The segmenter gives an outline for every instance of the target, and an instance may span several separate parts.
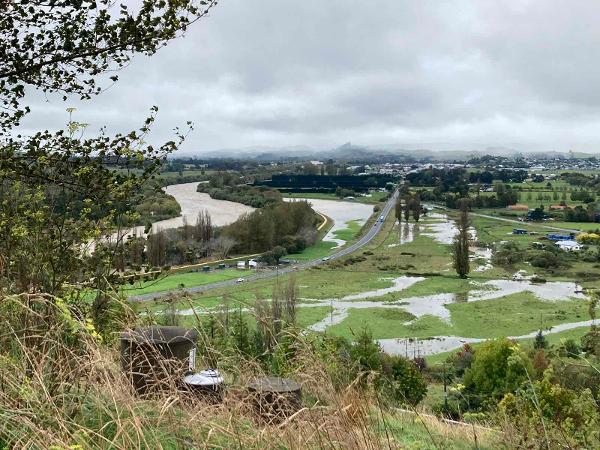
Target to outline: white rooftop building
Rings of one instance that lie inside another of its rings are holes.
[[[555,244],[562,250],[569,251],[577,251],[581,250],[581,244],[573,240],[567,240],[565,241],[559,241]]]

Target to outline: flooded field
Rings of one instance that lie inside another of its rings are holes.
[[[378,339],[384,350],[390,353],[412,356],[417,355],[423,356],[457,349],[466,343],[482,342],[490,335],[484,330],[470,334],[471,329],[464,329],[465,308],[449,306],[466,303],[503,301],[501,308],[507,308],[505,300],[510,304],[515,318],[537,314],[537,310],[520,310],[523,297],[523,308],[533,296],[537,301],[552,302],[582,301],[587,299],[579,284],[567,281],[549,281],[545,283],[533,283],[530,277],[522,276],[518,273],[505,279],[485,278],[470,279],[457,289],[452,277],[447,278],[450,284],[446,287],[442,278],[403,275],[377,279],[388,283],[386,287],[362,291],[350,290],[350,294],[334,298],[301,298],[298,302],[298,308],[328,308],[329,312],[326,317],[321,317],[307,329],[323,332],[334,326],[336,334],[345,327],[355,327],[361,323],[369,327],[369,317],[377,317],[373,310],[381,310],[382,326],[388,327],[388,332],[379,335],[385,337],[396,335],[406,336],[408,326],[425,327],[431,326],[432,337],[418,340],[403,338]],[[429,236],[439,245],[448,250],[457,231],[455,223],[442,213],[430,213],[419,223],[412,222],[396,224],[386,243],[387,248],[396,247],[413,242],[421,235]],[[327,200],[310,200],[316,210],[330,217],[335,221],[335,226],[325,238],[341,244],[345,242],[332,236],[333,231],[345,228],[346,223],[353,220],[366,220],[372,213],[372,208],[367,205]],[[476,232],[472,228],[471,235],[474,245],[469,248],[473,272],[484,272],[492,269],[492,249],[476,246]],[[583,321],[583,316],[574,314],[545,332],[553,333],[589,325],[591,321]],[[537,325],[512,327],[509,323],[506,329],[515,334],[528,332]],[[533,338],[538,331],[511,337],[515,339]],[[442,335],[451,333],[454,327],[458,336]],[[310,288],[310,284],[301,284],[302,289]],[[192,309],[180,314],[193,314]],[[252,308],[243,309],[251,314]]]
[[[446,308],[446,305],[462,302],[491,301],[518,293],[529,292],[542,301],[574,300],[587,298],[576,283],[568,282],[550,282],[542,284],[534,284],[529,281],[493,280],[482,283],[472,283],[472,291],[457,293],[439,293],[431,295],[402,298],[395,301],[383,300],[377,301],[368,299],[376,299],[395,292],[399,292],[427,278],[404,276],[393,279],[391,287],[374,290],[346,296],[338,299],[310,300],[310,303],[300,303],[298,307],[311,307],[328,306],[332,308],[331,315],[310,327],[315,331],[323,331],[330,327],[341,323],[348,317],[350,309],[369,309],[373,308],[396,309],[406,311],[416,318],[427,316],[434,316],[450,324],[452,319],[450,310]],[[412,321],[403,324],[408,324]]]
[[[434,212],[430,212],[422,223],[416,223],[404,222],[396,225],[398,230],[398,242],[386,245],[389,248],[397,247],[404,244],[412,242],[416,236],[420,234],[430,237],[440,244],[451,245],[455,236],[459,233],[454,220],[450,220],[446,214]],[[472,269],[476,272],[483,272],[493,268],[491,263],[492,253],[492,249],[474,246],[470,246],[470,259],[478,264]],[[469,231],[471,240],[476,244],[477,236],[476,229],[472,228]]]
[[[426,356],[451,351],[461,348],[464,344],[468,344],[484,342],[487,339],[472,338],[452,336],[437,336],[427,339],[413,339],[409,338],[393,339],[379,339],[378,341],[386,353],[399,355],[407,357]],[[547,330],[542,330],[542,335],[547,335],[557,333],[582,327],[588,327],[595,323],[591,320],[577,322],[567,323],[557,325]],[[508,336],[508,338],[513,340],[530,339],[535,338],[538,332],[537,331],[519,336]]]
[[[398,232],[398,242],[388,245],[389,248],[396,247],[413,241],[416,235],[418,235],[420,230],[420,225],[417,223],[411,223],[403,222],[405,223],[396,224],[396,228]]]
[[[469,249],[471,254],[470,259],[474,261],[482,261],[482,263],[473,269],[476,272],[483,272],[494,268],[491,262],[493,251],[489,248],[472,247]]]
[[[369,217],[373,214],[373,205],[359,203],[319,199],[310,199],[292,198],[285,201],[306,200],[311,204],[314,210],[327,216],[333,220],[334,224],[322,240],[336,243],[338,247],[343,245],[347,242],[334,236],[336,231],[346,229],[348,222],[355,221],[360,224],[364,224]]]
[[[458,229],[453,220],[450,220],[446,214],[433,212],[428,214],[427,217],[429,220],[426,231],[421,234],[431,237],[439,243],[447,245],[451,245],[455,236],[458,234]],[[474,241],[476,240],[476,230],[472,228],[469,230],[470,234],[470,238]]]

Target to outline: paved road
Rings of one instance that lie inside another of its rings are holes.
[[[246,282],[267,279],[275,277],[281,274],[285,274],[302,270],[326,263],[331,260],[339,259],[356,251],[368,244],[379,232],[383,223],[379,220],[381,216],[386,219],[394,207],[399,192],[396,191],[390,198],[372,226],[359,240],[351,245],[340,250],[332,255],[327,260],[319,259],[297,264],[293,267],[287,266],[283,268],[261,272],[245,277]],[[233,286],[237,283],[236,279],[228,280],[184,289],[183,292],[190,294],[195,294],[215,289]],[[175,292],[180,293],[183,291],[178,289],[173,291],[166,291],[137,295],[128,297],[128,301],[137,302],[149,301],[167,297]]]

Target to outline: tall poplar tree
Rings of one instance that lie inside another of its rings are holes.
[[[419,221],[421,213],[421,206],[420,197],[418,193],[413,196],[413,198],[411,204],[413,219],[417,222]]]
[[[460,204],[460,213],[457,222],[458,234],[455,236],[453,244],[453,264],[456,271],[460,278],[466,278],[470,271],[469,256],[469,233],[470,221],[468,209],[469,207],[468,199],[461,199]]]
[[[403,205],[400,197],[398,197],[395,204],[395,216],[399,223],[401,223],[402,219]]]

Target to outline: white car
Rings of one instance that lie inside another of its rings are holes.
[[[325,257],[321,259],[323,260],[321,261],[327,261],[331,258],[329,257]]]
[[[238,283],[244,282],[246,280],[243,278],[239,278],[235,281]]]

